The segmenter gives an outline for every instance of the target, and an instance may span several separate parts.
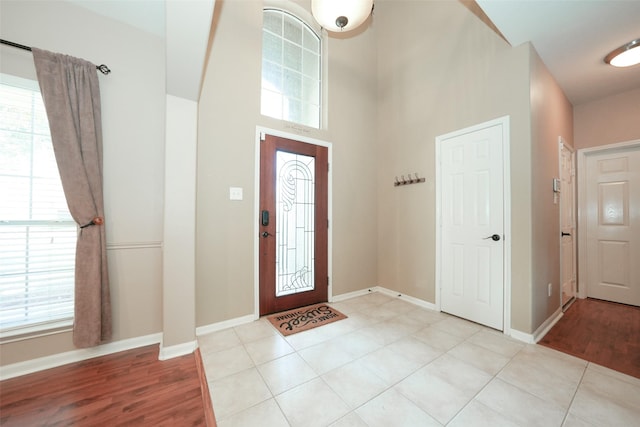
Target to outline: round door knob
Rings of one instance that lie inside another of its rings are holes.
[[[499,234],[494,234],[490,236],[489,236],[483,239],[492,239],[494,241],[499,241],[501,238]]]

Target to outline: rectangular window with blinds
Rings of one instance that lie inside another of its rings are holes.
[[[53,150],[46,113],[37,82],[0,73],[0,339],[5,340],[71,325],[73,319],[74,297],[75,248],[77,236],[77,227],[69,212],[62,188]]]

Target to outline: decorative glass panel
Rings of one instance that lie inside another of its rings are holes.
[[[315,286],[314,280],[315,216],[315,196],[314,192],[315,176],[315,158],[308,156],[277,151],[276,156],[276,269],[276,297],[313,290]]]

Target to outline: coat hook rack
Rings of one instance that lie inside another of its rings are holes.
[[[411,174],[409,174],[407,180],[403,174],[399,180],[397,176],[395,178],[394,186],[399,186],[413,184],[419,183],[423,183],[425,182],[425,178],[419,178],[417,173],[415,173],[415,178],[412,178]]]

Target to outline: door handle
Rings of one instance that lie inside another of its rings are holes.
[[[265,231],[261,233],[261,237],[265,238],[271,235],[272,235],[272,234],[266,231]]]
[[[567,236],[571,236],[571,233],[561,232],[561,235],[562,237]]]
[[[490,236],[484,238],[484,240],[491,239],[494,241],[499,241],[501,238],[499,234],[494,234]]]

